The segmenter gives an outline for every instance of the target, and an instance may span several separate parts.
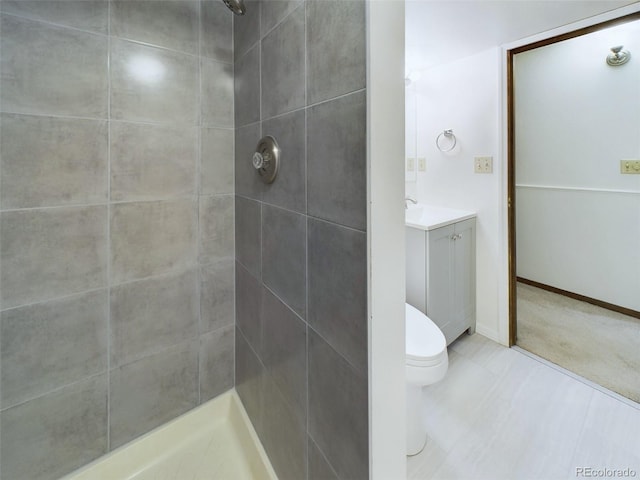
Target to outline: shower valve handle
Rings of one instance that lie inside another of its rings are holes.
[[[260,140],[252,157],[252,164],[254,168],[260,176],[263,182],[268,184],[274,181],[278,171],[280,155],[280,149],[275,139],[271,136],[265,136]]]
[[[261,169],[262,168],[267,164],[268,164],[268,160],[259,152],[255,152],[252,159],[253,167],[257,170]]]

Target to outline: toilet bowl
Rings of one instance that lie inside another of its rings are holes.
[[[433,321],[413,306],[406,304],[405,326],[406,336],[406,368],[407,412],[407,455],[411,456],[420,453],[426,444],[427,437],[424,413],[422,406],[422,388],[439,381],[444,377],[448,368],[448,356],[445,336]]]

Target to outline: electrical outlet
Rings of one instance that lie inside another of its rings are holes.
[[[410,172],[415,171],[415,158],[407,158],[406,161],[406,170]]]
[[[418,161],[418,170],[423,172],[426,171],[426,159],[422,157],[421,157],[417,159]]]
[[[620,174],[640,174],[640,160],[620,160]]]
[[[490,156],[475,156],[474,159],[474,173],[492,173],[493,170],[492,165],[493,158]]]

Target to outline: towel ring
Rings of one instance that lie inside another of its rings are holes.
[[[435,142],[437,147],[439,151],[446,153],[452,151],[456,147],[457,141],[452,129],[447,129],[438,135]],[[440,141],[443,136],[453,142],[449,149],[441,147]]]

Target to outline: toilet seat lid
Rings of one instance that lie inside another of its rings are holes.
[[[406,358],[414,360],[427,360],[436,358],[446,351],[446,340],[443,333],[431,319],[411,305],[406,304],[405,331],[406,329]]]

